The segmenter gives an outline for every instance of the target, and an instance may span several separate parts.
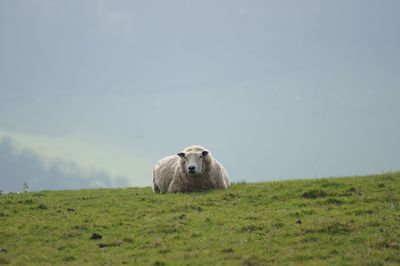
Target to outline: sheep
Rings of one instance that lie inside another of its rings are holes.
[[[160,193],[193,192],[210,190],[213,189],[227,189],[230,185],[228,174],[224,167],[215,159],[214,159],[209,151],[200,145],[194,145],[184,149],[184,150],[176,155],[168,156],[158,161],[154,167],[153,174],[153,192]]]

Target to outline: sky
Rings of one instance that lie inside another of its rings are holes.
[[[194,144],[204,145],[227,169],[232,181],[260,182],[274,180],[363,175],[400,170],[400,15],[400,2],[396,0],[349,0],[327,1],[322,0],[204,1],[173,0],[169,1],[43,0],[0,0],[0,191],[22,191],[25,182],[31,191],[109,187],[150,186],[152,182],[152,168],[158,160]]]

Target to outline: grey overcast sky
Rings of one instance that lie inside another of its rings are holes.
[[[153,166],[157,160],[193,144],[205,145],[227,169],[233,181],[245,180],[249,182],[301,178],[358,175],[400,170],[400,1],[396,0],[316,0],[236,1],[232,0],[194,1],[156,1],[0,0],[0,191],[19,191],[27,181],[30,190],[138,186],[151,185]]]

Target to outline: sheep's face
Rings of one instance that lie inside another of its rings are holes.
[[[210,153],[207,151],[204,151],[200,152],[190,152],[186,153],[182,152],[177,155],[181,158],[183,167],[186,172],[187,173],[191,175],[199,175],[203,173],[205,169],[205,165],[204,161],[208,155]]]

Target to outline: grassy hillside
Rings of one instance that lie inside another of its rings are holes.
[[[272,264],[329,265],[400,265],[400,172],[376,176],[292,181],[234,185],[229,190],[200,193],[162,195],[154,194],[150,188],[111,189],[28,193],[0,196],[0,264],[26,265],[31,264],[116,265],[121,264],[154,265],[264,265]]]

